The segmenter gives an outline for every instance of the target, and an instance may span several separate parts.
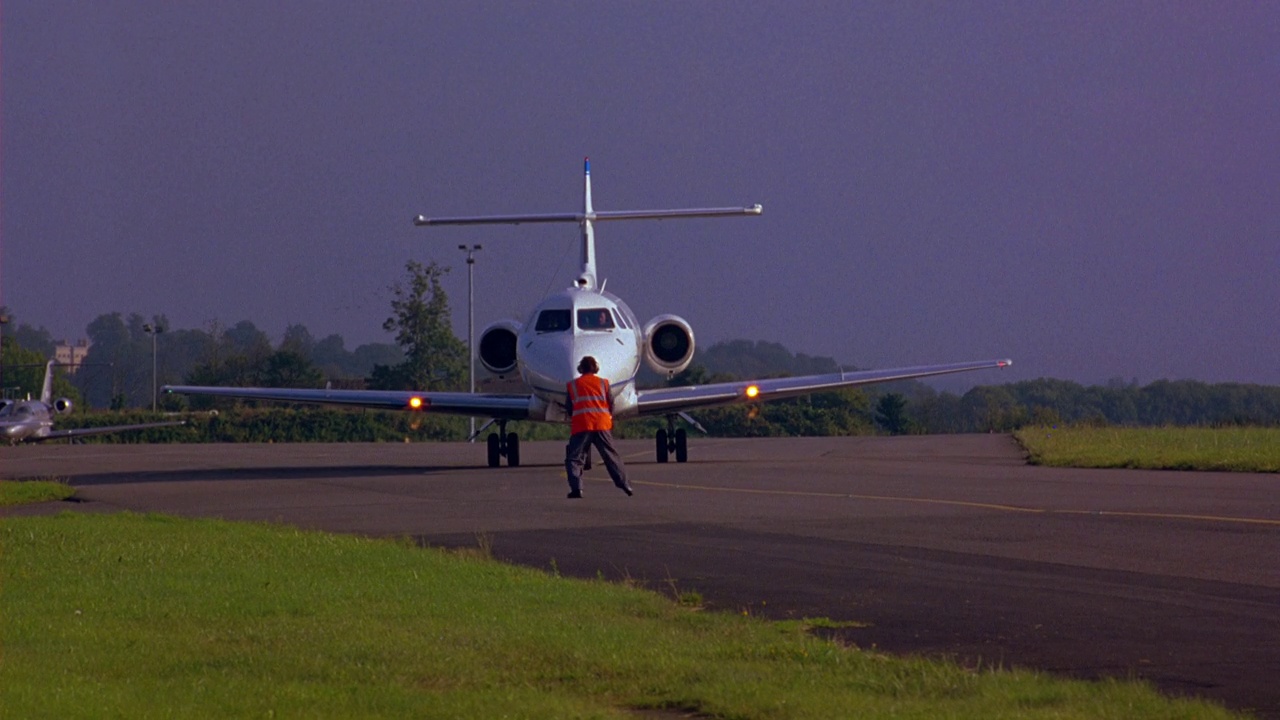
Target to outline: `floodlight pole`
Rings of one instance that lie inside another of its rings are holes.
[[[157,368],[157,335],[165,329],[157,324],[144,324],[143,328],[144,332],[150,334],[152,338],[153,374],[152,391],[152,411],[156,414],[158,405],[157,400],[158,377]]]
[[[469,392],[475,394],[475,374],[474,327],[474,285],[473,281],[475,260],[474,253],[482,249],[481,245],[477,244],[469,246],[464,244],[457,247],[467,253],[468,281],[468,347],[469,369]],[[469,417],[469,442],[474,442],[475,428],[475,417]]]
[[[0,399],[5,399],[4,373],[3,344],[3,325],[10,323],[10,316],[6,314],[0,314]]]

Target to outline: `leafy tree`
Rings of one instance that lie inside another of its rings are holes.
[[[211,359],[217,354],[215,337],[208,332],[200,329],[167,329],[157,337],[159,380],[160,385],[177,383],[187,376],[196,366]]]
[[[912,423],[906,412],[907,399],[902,395],[895,392],[882,396],[876,405],[875,416],[876,424],[885,431],[894,435],[906,434],[912,430]]]
[[[461,387],[466,375],[467,358],[465,345],[454,334],[451,326],[448,298],[440,280],[449,269],[432,262],[426,265],[411,260],[406,263],[406,277],[390,286],[393,295],[392,314],[383,324],[384,329],[395,334],[395,341],[404,352],[405,361],[393,367],[378,364],[370,379],[370,387],[382,389],[456,389]]]
[[[371,374],[376,366],[381,365],[389,367],[402,363],[406,357],[398,346],[388,343],[368,343],[359,346],[352,351],[347,351],[342,335],[332,334],[315,341],[309,354],[310,360],[331,380],[359,378],[361,388],[365,378]]]
[[[53,357],[56,344],[49,331],[43,326],[36,328],[26,323],[16,324],[17,316],[6,306],[0,306],[0,316],[6,316],[6,322],[0,342],[15,342],[24,349],[36,352],[48,358]]]
[[[802,353],[793,354],[781,344],[762,341],[732,340],[715,343],[705,350],[698,353],[698,362],[714,373],[727,373],[742,378],[755,378],[832,373],[839,371],[839,366],[833,358],[808,356]]]
[[[86,404],[96,407],[123,407],[131,397],[136,399],[133,404],[150,403],[150,341],[141,330],[145,322],[140,315],[132,314],[127,322],[120,312],[99,315],[85,328],[91,346],[80,369],[75,376],[75,383],[83,394]],[[140,336],[136,342],[131,333],[131,326],[136,328]]]
[[[3,377],[0,386],[4,398],[17,399],[24,398],[28,395],[35,397],[41,392],[43,384],[44,366],[48,358],[37,351],[24,348],[14,338],[6,336],[2,339],[3,345],[0,355],[0,368],[3,368]]]
[[[312,358],[315,342],[314,338],[306,327],[300,324],[291,324],[286,327],[279,349],[293,352],[304,358]]]
[[[1025,424],[1027,417],[1026,409],[1016,401],[1010,390],[1003,386],[978,386],[965,393],[961,400],[961,404],[968,427],[975,431],[988,432],[1008,432]]]
[[[272,353],[272,349],[270,340],[266,333],[257,328],[251,321],[243,320],[225,331],[219,341],[225,351],[244,356],[255,362],[260,361]]]
[[[930,388],[928,393],[917,394],[911,401],[913,410],[912,416],[920,432],[929,433],[949,433],[972,432],[977,429],[966,423],[960,398],[954,394],[934,391]]]
[[[269,387],[304,388],[315,388],[322,387],[324,383],[324,376],[310,361],[297,352],[290,350],[282,349],[269,356],[263,365],[261,376],[261,385]]]
[[[347,374],[352,375],[365,376],[371,373],[374,367],[378,365],[395,365],[405,361],[405,353],[396,345],[388,343],[367,343],[359,346],[351,353],[348,364],[344,368]]]

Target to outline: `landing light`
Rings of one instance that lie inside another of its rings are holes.
[[[747,398],[754,398],[758,396],[759,392],[758,386],[754,385],[749,385],[745,390],[745,394]]]
[[[424,402],[421,397],[413,396],[408,400],[408,405],[411,409],[418,410],[424,408]]]

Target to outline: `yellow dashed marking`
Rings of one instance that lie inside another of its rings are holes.
[[[1161,513],[1128,511],[1052,509],[970,501],[941,499],[793,490],[775,490],[744,488],[735,488],[640,481],[632,485],[662,487],[684,490],[764,495],[843,499],[953,506],[1015,513],[1104,516],[1246,524],[1280,527],[1280,519],[1237,517],[1176,513]]]

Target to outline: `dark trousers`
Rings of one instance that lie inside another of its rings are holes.
[[[574,491],[580,491],[582,470],[591,447],[596,447],[614,484],[620,489],[628,487],[625,467],[614,445],[610,431],[586,431],[572,435],[566,447],[566,473],[570,489]]]

